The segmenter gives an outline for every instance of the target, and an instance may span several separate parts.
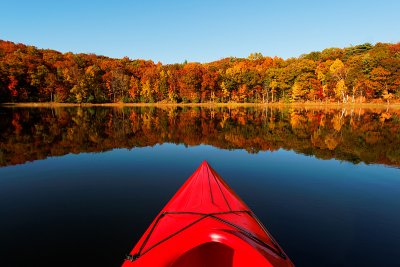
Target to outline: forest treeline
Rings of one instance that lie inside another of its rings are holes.
[[[344,48],[329,48],[319,52],[313,52],[285,60],[278,57],[266,57],[259,53],[252,54],[247,58],[239,58],[231,57],[204,64],[189,62],[165,65],[148,60],[115,59],[91,54],[60,53],[56,51],[0,40],[0,102],[60,102],[83,103],[125,102],[164,103],[233,102],[250,102],[254,103],[319,101],[334,102],[387,102],[400,100],[400,43],[394,44],[379,43],[372,45],[368,43]]]
[[[109,108],[99,107],[87,108],[73,107],[71,108],[26,108],[0,108],[1,119],[0,124],[0,166],[19,164],[52,156],[59,156],[72,153],[99,152],[119,148],[137,148],[166,143],[182,144],[192,146],[208,144],[221,149],[244,149],[251,153],[262,151],[290,150],[307,155],[312,155],[318,158],[343,160],[355,163],[363,162],[383,164],[400,167],[400,112],[387,112],[383,110],[371,111],[359,109],[353,110],[348,109],[338,110],[271,109],[225,108],[212,109],[202,108],[167,108],[163,109],[146,107],[138,108]]]

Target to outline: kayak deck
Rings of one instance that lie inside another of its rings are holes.
[[[193,267],[208,266],[230,267],[249,266],[294,266],[278,244],[268,232],[255,215],[212,168],[205,160],[191,177],[183,185],[158,215],[128,256],[122,267],[145,266],[165,266],[178,267],[189,266]]]

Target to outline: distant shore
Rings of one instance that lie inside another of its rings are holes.
[[[235,103],[231,102],[227,103],[217,103],[213,102],[201,103],[124,103],[120,102],[116,103],[67,103],[45,102],[25,102],[23,103],[0,103],[0,107],[26,107],[31,108],[38,107],[42,107],[46,108],[51,107],[185,107],[183,106],[190,107],[244,107],[298,107],[333,108],[369,108],[392,109],[400,109],[400,103],[345,103],[319,102],[289,103],[276,102],[274,103]]]

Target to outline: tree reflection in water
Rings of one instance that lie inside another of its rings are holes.
[[[187,107],[160,108],[148,107],[111,108],[99,107],[91,108],[70,107],[66,108],[0,108],[1,117],[0,126],[0,166],[15,165],[52,156],[59,156],[71,153],[98,152],[119,148],[130,148],[150,146],[165,143],[183,144],[189,146],[205,144],[222,149],[244,149],[250,153],[257,153],[261,151],[274,151],[280,149],[290,150],[322,159],[335,159],[357,163],[361,162],[400,166],[400,111],[357,109],[306,109],[238,108],[209,108]]]

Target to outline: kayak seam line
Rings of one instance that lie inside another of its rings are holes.
[[[146,238],[143,242],[137,254],[137,258],[138,257],[141,255],[141,251],[142,251],[144,247],[147,243],[152,233],[157,225],[159,221],[165,214],[163,213],[159,215],[153,225],[151,229],[146,237]]]
[[[224,194],[217,178],[215,175],[213,175],[215,180],[222,195],[230,211],[232,211],[231,207],[230,207],[229,203],[226,198],[225,194]]]
[[[214,205],[214,201],[213,194],[211,185],[210,174],[208,170],[207,173],[209,186],[211,201]]]
[[[282,255],[283,255],[285,259],[286,256],[283,251],[280,247],[278,243],[268,231],[266,228],[258,218],[254,212],[250,211],[251,215],[251,216],[258,224],[263,230],[271,240],[273,244],[279,252],[281,256]]]
[[[193,181],[192,183],[196,184],[199,178],[200,174],[200,170],[198,169],[196,173],[196,175],[197,176],[193,177]],[[187,194],[190,196],[195,195],[192,193],[193,189],[193,185],[192,187],[191,185],[190,190]],[[189,200],[186,200],[185,206],[185,210],[186,209],[189,203]]]

